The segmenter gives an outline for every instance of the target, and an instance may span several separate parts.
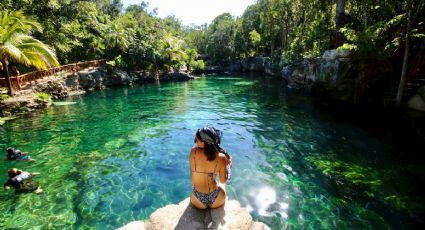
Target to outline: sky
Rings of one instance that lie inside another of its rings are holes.
[[[201,25],[205,23],[210,24],[215,17],[223,13],[229,13],[234,16],[241,16],[247,7],[248,6],[254,4],[257,0],[145,0],[145,2],[149,2],[149,11],[155,8],[158,8],[157,12],[159,17],[163,18],[170,15],[174,15],[185,25],[195,24],[196,25]],[[143,0],[122,0],[125,7],[131,4],[140,4]]]

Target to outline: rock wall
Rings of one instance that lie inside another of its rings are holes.
[[[107,88],[107,87],[122,86],[137,84],[141,84],[145,82],[155,81],[182,80],[186,80],[193,79],[193,77],[187,73],[181,72],[168,73],[164,73],[156,75],[151,75],[144,71],[134,72],[129,73],[125,71],[115,68],[108,68],[101,67],[93,69],[87,69],[74,74],[69,75],[64,79],[62,83],[66,88],[73,89],[96,90]]]
[[[264,73],[273,76],[279,77],[281,68],[278,63],[273,63],[270,58],[266,57],[257,57],[253,58],[241,61],[236,61],[229,65],[230,66],[225,67],[225,71],[234,72],[255,72]]]
[[[201,229],[219,229],[238,230],[242,229],[259,230],[269,230],[270,228],[263,223],[253,221],[251,216],[245,208],[241,208],[239,202],[232,200],[226,201],[225,205],[219,208],[215,209],[200,210],[190,204],[190,199],[188,198],[176,205],[168,205],[155,211],[146,221],[134,221],[118,229],[121,230],[158,230],[173,229],[178,230]]]
[[[229,72],[232,73],[253,72],[262,73],[277,77],[280,77],[280,72],[281,68],[278,63],[273,63],[269,57],[257,57],[244,60],[238,60],[234,61],[230,64],[225,66],[221,66],[217,65],[218,66],[207,65],[205,72],[206,74],[225,73]]]
[[[350,101],[355,100],[356,95],[355,91],[358,87],[362,72],[360,71],[351,71],[358,68],[358,66],[354,67],[353,61],[349,57],[349,52],[345,51],[331,50],[327,50],[321,57],[312,59],[306,59],[299,63],[289,66],[285,66],[281,71],[281,75],[287,82],[289,88],[306,89],[312,91],[318,94],[327,94],[339,100],[346,101]]]
[[[132,85],[152,81],[188,80],[194,78],[187,73],[180,73],[180,72],[151,75],[143,71],[129,73],[116,68],[106,67],[99,67],[95,68],[88,68],[78,72],[72,73],[60,78],[53,77],[41,80],[28,86],[23,90],[17,92],[16,96],[4,101],[0,101],[0,117],[11,116],[15,114],[21,114],[30,112],[40,108],[44,108],[50,105],[50,101],[42,101],[38,100],[37,95],[42,92],[48,93],[54,100],[66,98],[71,95],[82,94],[87,91],[104,89],[108,87]]]

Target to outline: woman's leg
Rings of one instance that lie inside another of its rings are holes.
[[[200,199],[196,198],[196,196],[192,193],[190,197],[191,202],[196,208],[201,209],[206,209],[206,206],[200,201],[198,200]]]

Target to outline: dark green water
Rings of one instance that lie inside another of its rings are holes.
[[[222,145],[234,158],[233,181],[228,187],[229,199],[235,199],[250,210],[255,219],[265,222],[274,229],[290,227],[296,229],[354,228],[361,229],[401,228],[410,227],[412,210],[418,209],[415,198],[406,195],[411,182],[404,179],[399,165],[388,156],[391,147],[373,138],[359,128],[333,120],[331,115],[315,109],[309,97],[288,92],[283,82],[273,79],[217,76],[184,82],[165,83],[104,90],[69,99],[77,104],[51,107],[32,115],[8,122],[0,128],[0,148],[3,152],[10,145],[30,153],[37,161],[33,163],[15,162],[4,162],[0,167],[0,179],[6,182],[8,168],[13,167],[43,174],[37,178],[44,190],[42,195],[28,194],[15,195],[12,191],[0,191],[0,228],[83,229],[114,229],[134,220],[146,219],[155,210],[168,204],[177,203],[189,196],[191,191],[188,157],[196,129],[210,123],[224,131]]]

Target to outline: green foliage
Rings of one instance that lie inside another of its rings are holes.
[[[4,101],[10,98],[10,96],[6,94],[0,94],[0,101]]]
[[[48,93],[42,92],[37,94],[35,99],[36,101],[46,103],[50,101],[50,95]]]
[[[30,36],[31,32],[34,30],[41,32],[42,29],[40,24],[31,18],[26,17],[21,11],[13,11],[0,12],[0,61],[4,64],[1,66],[10,62],[21,63],[27,66],[33,66],[38,69],[45,69],[52,66],[57,66],[59,65],[54,52],[51,48],[40,41]]]
[[[162,68],[168,71],[171,71],[171,69],[180,69],[185,63],[188,57],[184,50],[185,45],[184,41],[175,37],[170,34],[166,34],[160,43],[159,50],[159,54],[158,67]]]
[[[115,67],[122,68],[126,68],[127,66],[121,55],[116,56],[111,62],[108,63],[111,65]]]
[[[257,53],[258,53],[258,49],[261,41],[261,36],[255,29],[250,32],[249,33],[250,41],[252,45],[256,51],[253,56]]]
[[[213,63],[228,63],[232,60],[235,55],[234,50],[236,22],[230,14],[225,13],[216,17],[208,28],[207,30],[208,38],[208,42],[206,46],[206,51],[209,55]]]
[[[192,69],[194,74],[200,74],[204,72],[205,70],[205,66],[206,68],[204,61],[202,60],[199,60],[195,61],[191,61],[189,65],[191,66],[191,70]]]
[[[301,53],[302,55],[302,48],[299,44],[299,38],[295,38],[291,43],[291,48],[286,51],[287,52],[283,52],[283,59],[285,64],[290,64],[295,62],[301,59],[302,58]]]
[[[345,27],[343,28],[341,28],[340,31],[349,42],[357,42],[358,39],[357,36],[356,32],[352,29]]]
[[[270,57],[272,61],[290,64],[305,58],[310,58],[321,55],[330,45],[330,38],[335,28],[335,1],[305,0],[259,0],[247,8],[241,17],[235,18],[226,13],[217,16],[209,25],[193,26],[184,26],[174,15],[162,19],[156,16],[156,11],[148,12],[147,3],[129,6],[123,10],[122,0],[112,0],[73,1],[67,0],[19,1],[5,0],[0,2],[0,8],[10,10],[20,10],[32,20],[34,18],[41,23],[32,25],[33,36],[56,50],[60,62],[66,63],[103,58],[111,60],[120,55],[127,69],[160,69],[170,70],[186,66],[191,69],[191,64],[195,59],[186,56],[189,49],[195,49],[212,64],[226,64],[236,59],[243,59],[259,56]],[[361,56],[373,56],[398,54],[404,43],[406,16],[404,1],[387,1],[383,3],[369,0],[365,1],[355,0],[346,2],[345,8],[346,22],[340,31],[345,37],[344,44],[338,49],[349,50]],[[424,3],[418,3],[411,37],[413,42],[418,43],[425,38],[425,32],[421,22]]]
[[[259,44],[261,41],[261,36],[255,29],[253,30],[249,33],[250,37],[250,39],[251,43],[255,46]]]
[[[303,58],[310,58],[319,56],[330,47],[330,37],[334,33],[335,5],[334,1],[304,0],[289,1],[285,0],[260,0],[248,7],[240,18],[234,19],[229,15],[223,14],[216,17],[208,27],[200,27],[190,32],[187,38],[189,44],[194,46],[203,54],[207,54],[213,64],[224,64],[236,59],[244,59],[256,56],[264,56],[271,57],[271,60],[276,61],[283,59],[281,63],[290,64],[299,61]],[[370,56],[391,55],[397,52],[403,42],[406,17],[403,1],[387,2],[380,4],[373,1],[356,1],[347,1],[345,8],[346,22],[340,31],[344,36],[345,41],[340,50],[349,50],[360,56]],[[418,42],[423,39],[425,34],[422,25],[419,30],[412,29],[412,39]],[[423,4],[417,8],[417,14],[421,16],[420,9]],[[415,22],[420,24],[420,19]]]
[[[344,44],[336,49],[339,51],[356,51],[358,49],[356,45],[352,44],[344,43]]]
[[[208,42],[208,38],[207,36],[206,29],[202,26],[199,27],[197,26],[194,27],[189,29],[184,38],[185,41],[188,46],[193,48],[197,50],[200,53],[205,54],[206,52],[206,46]]]

